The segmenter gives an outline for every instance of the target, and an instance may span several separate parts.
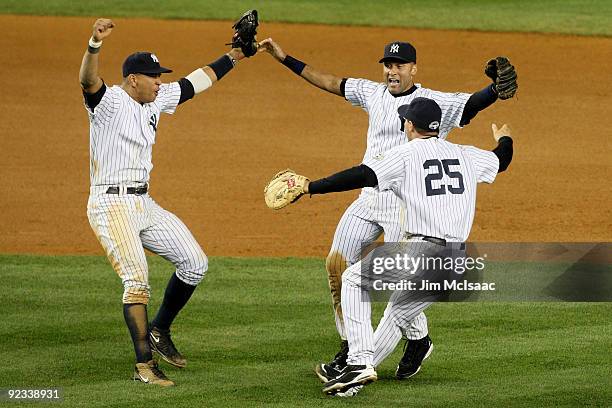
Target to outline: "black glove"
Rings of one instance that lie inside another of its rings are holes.
[[[258,14],[256,10],[248,10],[233,26],[235,32],[232,38],[232,42],[225,45],[230,45],[234,48],[240,48],[246,57],[250,57],[256,54],[258,44],[255,37],[258,24]]]
[[[493,80],[494,88],[500,99],[505,100],[513,97],[518,89],[517,79],[517,75],[514,67],[506,57],[497,57],[497,58],[489,60],[485,68],[485,74]]]

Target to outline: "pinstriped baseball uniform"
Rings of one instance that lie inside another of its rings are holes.
[[[157,97],[153,102],[140,104],[118,86],[102,89],[104,93],[99,103],[92,109],[86,104],[90,122],[90,173],[91,185],[87,213],[90,224],[124,286],[123,303],[148,303],[150,292],[148,281],[148,269],[144,247],[174,263],[177,277],[187,284],[195,286],[202,280],[207,269],[207,258],[197,241],[179,218],[159,206],[148,194],[127,194],[127,188],[143,186],[148,183],[152,167],[152,150],[161,113],[173,114],[182,95],[178,82],[161,85]],[[110,186],[117,186],[120,194],[106,194]]]
[[[397,195],[402,206],[406,207],[405,232],[443,238],[451,245],[464,242],[468,237],[473,221],[476,202],[476,183],[492,183],[497,175],[499,160],[494,153],[469,146],[458,145],[433,137],[424,139],[416,139],[373,158],[366,159],[363,163],[374,171],[378,180],[378,190],[391,192]],[[424,300],[414,301],[414,294],[409,291],[399,291],[394,293],[385,311],[385,318],[394,323],[374,333],[370,321],[371,308],[368,291],[362,291],[362,280],[361,261],[349,267],[343,277],[342,294],[342,306],[347,323],[347,332],[350,350],[348,364],[378,364],[393,351],[402,336],[400,328],[405,326],[432,303]],[[409,247],[409,254],[416,256],[423,252],[433,253],[443,247],[417,238],[411,238],[417,244]],[[406,279],[413,275],[406,274]]]
[[[418,84],[399,96],[391,95],[385,84],[363,79],[348,78],[345,83],[345,98],[352,104],[365,110],[369,116],[369,125],[367,135],[367,146],[363,161],[371,159],[397,146],[407,143],[406,134],[401,130],[397,112],[398,107],[410,103],[415,97],[425,97],[435,100],[442,109],[442,117],[439,132],[441,138],[445,138],[453,128],[459,127],[464,107],[471,94],[465,93],[446,93],[424,88]],[[407,215],[402,209],[400,201],[392,191],[379,191],[372,188],[364,188],[358,198],[345,211],[336,229],[327,262],[329,271],[332,263],[342,263],[338,269],[342,270],[359,261],[362,248],[371,244],[384,232],[385,242],[396,242],[400,240],[402,229],[401,224]],[[336,326],[341,337],[346,338],[341,308],[340,293],[341,274],[330,274],[329,280],[334,306]],[[404,333],[408,339],[419,339],[425,337],[428,333],[426,316],[421,313],[410,323],[403,326]],[[378,327],[386,330],[385,326],[390,323],[383,317]]]
[[[154,102],[141,105],[127,94],[121,87],[116,85],[108,88],[99,104],[92,110],[86,105],[90,122],[90,181],[92,186],[107,185],[116,185],[124,183],[141,184],[147,183],[153,166],[152,161],[152,147],[155,142],[156,132],[161,112],[172,114],[177,107],[181,92],[178,82],[161,85],[157,97]]]

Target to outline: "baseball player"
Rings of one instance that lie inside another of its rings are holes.
[[[463,256],[464,242],[468,237],[474,218],[477,183],[492,183],[498,173],[506,170],[512,159],[513,145],[508,126],[504,125],[499,129],[493,124],[493,135],[498,144],[492,152],[473,147],[453,144],[439,137],[443,114],[441,107],[432,99],[417,97],[410,104],[399,106],[398,111],[409,142],[395,147],[377,156],[364,159],[363,164],[322,179],[311,182],[306,178],[290,172],[279,173],[266,189],[266,202],[273,208],[283,207],[273,202],[279,197],[288,204],[303,194],[320,194],[369,187],[392,192],[406,209],[406,217],[402,230],[403,241],[414,243],[406,247],[406,255],[416,257],[422,255],[433,256],[450,250],[454,257]],[[329,395],[354,396],[364,385],[377,379],[375,368],[399,342],[401,337],[392,332],[375,335],[371,323],[371,307],[366,273],[360,260],[348,268],[342,278],[342,306],[349,348],[347,364],[337,375],[328,377],[323,389]],[[404,327],[433,302],[429,299],[418,298],[409,290],[394,291],[384,315]],[[403,278],[410,279],[422,276],[425,271],[421,269],[413,275],[404,271]],[[397,269],[389,271],[397,276]]]
[[[295,73],[319,88],[345,98],[348,102],[365,110],[369,116],[369,125],[367,133],[367,147],[363,160],[368,160],[406,142],[405,134],[397,125],[396,112],[399,106],[410,103],[415,97],[426,97],[435,100],[443,109],[438,136],[444,140],[452,129],[466,125],[482,110],[494,103],[498,98],[505,99],[512,97],[517,89],[515,69],[506,58],[500,57],[489,62],[485,72],[495,82],[475,94],[461,93],[446,93],[432,90],[413,83],[417,70],[416,49],[409,43],[397,41],[385,45],[383,58],[379,62],[383,64],[383,83],[363,79],[338,77],[320,71],[285,53],[277,43],[269,38],[260,42],[260,46]],[[345,324],[341,309],[341,277],[346,268],[359,260],[362,249],[374,242],[383,232],[386,243],[400,240],[402,229],[401,225],[406,216],[397,197],[390,191],[380,191],[366,186],[359,196],[346,210],[340,220],[335,232],[332,245],[326,260],[326,265],[337,330],[342,340],[340,350],[330,363],[317,365],[315,371],[322,381],[338,373],[346,364],[348,349]],[[377,330],[377,335],[392,333],[397,336],[405,335],[408,341],[396,374],[399,379],[408,378],[418,372],[422,362],[432,352],[433,344],[428,334],[427,319],[423,313],[416,315],[413,320],[400,327],[390,319],[390,310],[386,310]],[[376,361],[381,360],[382,356],[375,356]]]
[[[91,185],[87,211],[90,224],[124,286],[123,299],[123,314],[133,342],[136,359],[133,379],[165,387],[175,385],[161,370],[152,356],[152,351],[157,352],[163,360],[177,367],[185,367],[186,360],[171,341],[170,330],[172,322],[187,302],[207,271],[208,261],[204,252],[185,224],[175,215],[159,206],[149,194],[149,181],[152,168],[152,148],[155,141],[161,113],[173,114],[178,106],[210,87],[233,69],[237,62],[245,57],[243,50],[236,47],[208,65],[198,69],[176,82],[162,83],[161,74],[173,72],[161,66],[157,56],[149,52],[139,52],[129,55],[123,64],[123,82],[119,85],[107,86],[98,73],[99,53],[103,42],[113,31],[115,24],[110,19],[100,18],[94,24],[88,48],[83,57],[79,76],[90,124],[90,177]],[[172,262],[177,269],[169,280],[160,309],[149,325],[147,307],[150,296],[145,248]]]

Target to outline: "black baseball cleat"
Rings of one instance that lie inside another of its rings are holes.
[[[429,357],[433,350],[433,344],[430,337],[428,336],[418,340],[407,340],[404,349],[404,354],[396,370],[396,377],[401,380],[412,377],[418,373],[424,360]]]
[[[338,370],[327,364],[321,363],[315,367],[315,372],[321,381],[322,383],[326,383],[336,378],[341,374],[341,370]]]
[[[347,364],[347,361],[349,350],[348,340],[341,340],[341,348],[335,356],[333,360],[328,363],[327,365],[334,369],[338,371],[342,371]]]
[[[343,369],[346,368],[349,349],[348,342],[347,340],[342,340],[340,349],[335,356],[333,360],[326,364],[322,363],[318,364],[315,368],[315,372],[320,380],[324,383],[328,382],[338,377]]]
[[[352,388],[361,385],[365,385],[377,380],[377,374],[372,365],[347,365],[338,377],[324,384],[322,391],[328,395],[347,394],[338,396],[351,396],[357,394],[348,395]]]
[[[162,330],[155,327],[151,327],[149,333],[149,340],[152,351],[157,352],[163,360],[176,367],[183,368],[186,366],[187,361],[176,348],[171,339],[170,332],[169,330]]]

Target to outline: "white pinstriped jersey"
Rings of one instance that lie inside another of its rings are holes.
[[[348,78],[345,83],[344,90],[345,99],[352,104],[365,110],[369,116],[369,125],[367,135],[367,147],[363,161],[368,160],[397,146],[404,145],[408,141],[404,132],[400,130],[401,125],[397,111],[399,106],[410,103],[415,97],[425,97],[435,100],[442,109],[442,116],[440,134],[444,139],[454,127],[459,127],[464,108],[471,94],[463,93],[446,93],[423,88],[416,84],[416,89],[410,94],[396,97],[390,94],[385,84],[364,79]],[[359,260],[362,248],[373,242],[384,232],[386,243],[400,240],[406,214],[401,201],[392,190],[380,191],[374,188],[367,187],[361,190],[360,196],[344,213],[336,229],[330,254],[340,253],[348,264],[353,264]],[[401,326],[408,338],[414,340],[427,336],[427,320],[424,314],[420,312],[409,325]],[[346,338],[345,329],[339,305],[341,296],[332,292],[337,329],[341,337]],[[377,330],[385,333],[389,330],[394,331],[397,323],[385,312]],[[330,276],[330,286],[334,279]],[[391,352],[393,347],[386,352]]]
[[[181,90],[178,82],[161,85],[156,100],[150,103],[141,104],[134,100],[119,86],[108,87],[99,104],[92,110],[85,104],[90,119],[90,181],[92,186],[101,185],[140,184],[148,182],[152,168],[152,147],[155,142],[157,128],[161,112],[173,114],[177,106],[181,95]]]
[[[447,93],[424,88],[417,84],[417,89],[408,95],[396,97],[389,93],[385,84],[363,79],[347,78],[345,85],[345,99],[354,105],[362,108],[369,114],[369,124],[367,136],[367,148],[363,160],[372,158],[392,148],[407,143],[406,134],[400,130],[401,125],[397,111],[400,105],[409,104],[415,97],[423,97],[435,100],[442,110],[442,118],[438,136],[444,140],[452,129],[460,126],[460,122],[465,105],[471,94],[465,93]]]
[[[475,209],[477,182],[493,183],[498,171],[500,161],[493,152],[483,150],[470,146],[457,145],[434,137],[423,139],[415,139],[374,158],[367,159],[364,163],[376,173],[379,191],[391,190],[401,199],[407,210],[404,228],[406,232],[442,238],[452,241],[464,242],[468,237],[473,221]]]

